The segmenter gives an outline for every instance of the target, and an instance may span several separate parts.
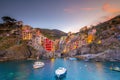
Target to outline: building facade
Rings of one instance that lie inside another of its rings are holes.
[[[32,28],[30,26],[26,25],[25,24],[22,28],[22,39],[25,40],[31,40],[32,38]]]

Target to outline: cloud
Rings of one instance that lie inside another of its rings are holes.
[[[116,13],[120,12],[120,8],[116,8],[118,7],[112,5],[108,3],[105,3],[102,8],[103,11],[110,13]]]
[[[70,13],[75,13],[81,11],[92,11],[98,9],[96,8],[89,7],[81,8],[82,7],[75,5],[77,6],[72,6],[64,9],[65,12]]]
[[[81,8],[81,10],[89,11],[96,10],[98,8]]]

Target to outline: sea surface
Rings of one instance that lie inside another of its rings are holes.
[[[58,59],[44,60],[39,60],[42,61],[46,64],[45,65],[43,68],[35,69],[33,69],[33,63],[36,62],[32,60],[24,61],[14,61],[4,62],[0,62],[0,80],[120,80],[120,72],[110,70],[109,68],[112,66],[119,66],[120,68],[120,62],[89,62],[77,60],[73,61],[67,59],[63,59],[59,58]],[[66,77],[65,77],[61,79],[56,78],[55,75],[55,70],[59,67],[64,67],[68,70],[67,71]]]

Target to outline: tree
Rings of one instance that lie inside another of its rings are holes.
[[[8,16],[3,16],[2,19],[5,23],[15,22],[17,20]]]

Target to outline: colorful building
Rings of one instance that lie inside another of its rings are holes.
[[[39,29],[34,29],[32,30],[33,38],[35,39],[35,43],[36,42],[40,45],[42,45],[45,37],[43,36]]]
[[[59,44],[60,40],[58,39],[57,38],[54,42],[54,50],[58,50],[59,48]]]
[[[88,32],[87,44],[88,43],[92,43],[94,41],[96,32],[96,29],[92,29],[92,30]]]
[[[25,40],[31,40],[32,38],[32,28],[30,26],[26,25],[25,24],[22,28],[22,39]]]
[[[29,42],[29,45],[33,47],[34,49],[39,50],[43,48],[43,45],[45,37],[44,37],[40,31],[40,29],[34,29],[36,28],[32,29],[32,38]]]
[[[47,38],[45,39],[44,40],[44,48],[48,51],[55,51],[53,49],[53,45],[54,45],[52,40],[51,40]]]

